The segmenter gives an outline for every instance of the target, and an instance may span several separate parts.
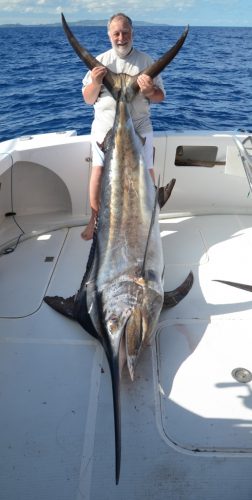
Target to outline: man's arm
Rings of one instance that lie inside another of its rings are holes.
[[[100,92],[103,79],[107,71],[106,67],[100,66],[99,66],[92,69],[91,74],[91,82],[82,89],[82,94],[84,99],[87,104],[93,105],[96,101],[98,97]]]

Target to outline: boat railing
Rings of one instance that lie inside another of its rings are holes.
[[[249,185],[251,193],[252,191],[252,140],[252,136],[250,135],[249,135],[242,141],[236,137],[234,139],[236,143],[242,162],[246,175]],[[251,154],[248,150],[248,146],[250,142],[250,146]]]

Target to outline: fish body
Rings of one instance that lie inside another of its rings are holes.
[[[121,438],[120,434],[120,402],[119,391],[122,368],[126,364],[131,378],[133,381],[135,368],[140,352],[144,345],[150,342],[162,308],[164,295],[162,278],[163,270],[163,255],[158,220],[159,208],[156,202],[156,191],[149,173],[144,164],[141,141],[135,132],[124,94],[121,94],[117,107],[115,123],[109,138],[109,148],[105,153],[105,161],[101,189],[101,201],[96,238],[96,248],[90,274],[80,289],[75,300],[76,310],[80,311],[79,321],[86,329],[86,318],[82,319],[82,305],[86,300],[86,309],[99,339],[106,353],[111,373],[114,399],[116,444],[116,483],[119,479]]]
[[[191,273],[182,285],[164,300],[163,277],[164,270],[162,246],[158,220],[159,214],[158,195],[149,172],[144,163],[142,141],[135,131],[127,104],[132,101],[139,90],[135,76],[123,75],[116,75],[108,71],[104,79],[104,83],[116,100],[116,110],[114,124],[103,145],[105,158],[102,180],[98,224],[91,249],[86,271],[79,290],[74,297],[67,299],[59,297],[45,297],[45,301],[56,310],[77,321],[94,337],[99,340],[105,351],[111,374],[114,410],[116,467],[116,484],[119,480],[121,452],[120,382],[123,366],[126,365],[130,376],[133,381],[137,361],[144,345],[150,343],[156,328],[162,306],[173,306],[187,294],[192,285],[193,278]],[[79,56],[91,68],[101,64],[82,47],[72,33],[63,16],[63,25],[69,41]],[[146,69],[146,73],[154,78],[174,56],[182,45],[187,34],[186,32],[172,49],[157,63]]]
[[[164,295],[162,278],[164,265],[161,240],[158,221],[159,209],[156,199],[156,191],[149,173],[145,166],[142,152],[143,144],[135,132],[124,93],[117,102],[116,118],[111,136],[109,149],[105,154],[105,160],[101,191],[101,201],[97,234],[97,248],[90,278],[96,284],[95,289],[88,300],[91,319],[97,331],[101,330],[100,317],[102,313],[102,325],[111,342],[119,336],[125,350],[128,368],[132,379],[134,378],[134,365],[143,344],[150,341],[161,311]],[[91,305],[95,302],[95,295],[99,295],[99,307],[92,309]]]

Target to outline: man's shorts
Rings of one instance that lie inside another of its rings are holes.
[[[154,133],[150,132],[144,135],[145,142],[143,146],[143,154],[145,162],[145,165],[147,169],[152,169],[153,167],[153,134]],[[93,138],[92,143],[92,166],[99,167],[97,166],[103,167],[104,163],[104,154],[100,148],[95,140]]]

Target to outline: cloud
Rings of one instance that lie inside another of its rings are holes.
[[[119,10],[122,10],[134,20],[142,20],[154,22],[161,22],[178,25],[189,23],[203,25],[220,23],[230,25],[251,25],[251,0],[243,0],[243,9],[240,9],[240,0],[154,0],[125,0],[122,7],[120,7],[117,0],[60,0],[60,4],[56,3],[55,0],[0,0],[1,23],[31,23],[35,24],[60,22],[60,12],[64,12],[70,22],[85,19],[102,19],[107,18]]]
[[[36,12],[41,13],[43,8],[43,10],[48,12],[57,10],[56,9],[54,0],[39,0],[35,1],[29,0],[0,0],[0,10],[3,12],[10,12],[17,13],[26,11],[27,12]],[[70,4],[71,2],[65,2]]]
[[[124,12],[133,11],[156,11],[160,9],[164,9],[167,7],[171,8],[175,10],[179,10],[189,8],[195,4],[196,0],[156,0],[153,3],[153,0],[125,0],[123,4],[123,9],[120,9]],[[114,11],[118,11],[118,1],[116,0],[99,1],[95,0],[71,0],[68,4],[69,9],[82,9],[90,12],[94,11],[104,13],[112,10]]]
[[[24,0],[12,0],[10,1],[0,0],[0,10],[6,12],[10,12],[15,10],[19,8],[19,6],[22,6],[24,2],[22,1]]]

